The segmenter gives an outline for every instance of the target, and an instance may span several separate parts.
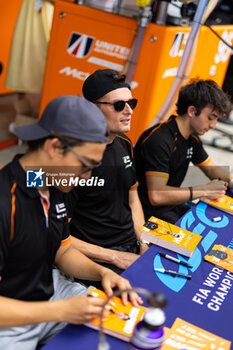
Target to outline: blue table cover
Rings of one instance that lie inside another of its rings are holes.
[[[129,279],[133,287],[144,287],[152,292],[160,292],[164,293],[168,301],[168,305],[165,310],[166,314],[166,326],[171,327],[176,318],[179,317],[197,326],[233,342],[233,274],[209,263],[204,261],[204,257],[214,244],[221,244],[233,249],[233,216],[225,213],[209,206],[202,202],[200,202],[184,215],[177,224],[181,227],[198,234],[202,235],[202,239],[195,250],[191,258],[186,258],[180,255],[154,245],[123,273],[124,277]],[[98,333],[84,326],[78,326],[68,325],[65,329],[48,343],[42,350],[58,350],[67,348],[72,349],[97,349],[98,337]],[[192,275],[191,281],[181,277],[174,277],[154,271],[154,267],[174,270],[183,273]],[[161,257],[157,252],[164,252],[187,262],[193,266],[191,269],[175,263]],[[112,350],[120,350],[127,349],[127,343],[112,337],[107,336],[108,341]],[[213,217],[221,217],[221,220],[217,222],[213,221]]]

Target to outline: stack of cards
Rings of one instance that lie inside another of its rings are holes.
[[[204,258],[207,261],[222,268],[227,270],[231,272],[233,272],[233,250],[226,247],[222,245],[214,245],[212,248]]]
[[[185,321],[179,318],[177,318],[173,325],[170,329],[166,329],[166,338],[161,349],[162,350],[182,349],[183,350],[193,349],[198,350],[204,349],[209,350],[209,349],[222,350],[230,350],[231,342],[204,330]]]

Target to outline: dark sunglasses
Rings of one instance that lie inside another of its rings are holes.
[[[115,111],[120,112],[125,108],[126,102],[129,105],[132,110],[136,107],[138,99],[134,98],[127,101],[120,100],[115,102],[101,102],[97,101],[93,103],[98,104],[104,104],[113,105]]]
[[[93,164],[90,163],[75,151],[60,135],[53,133],[51,133],[51,134],[59,139],[61,143],[75,155],[81,163],[84,169],[82,170],[82,174],[93,170],[99,167],[102,163],[100,160],[100,162],[96,162]]]

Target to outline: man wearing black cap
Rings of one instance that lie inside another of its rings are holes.
[[[87,298],[87,290],[84,286],[60,278],[58,270],[53,270],[54,264],[62,271],[78,278],[84,278],[101,281],[104,289],[108,295],[112,295],[112,288],[117,287],[123,289],[130,287],[130,283],[113,272],[93,262],[71,246],[66,207],[66,196],[61,192],[68,192],[74,185],[76,177],[85,181],[90,177],[90,172],[99,165],[108,139],[106,125],[104,117],[98,108],[81,97],[71,96],[62,96],[51,101],[46,108],[39,122],[35,124],[16,128],[15,132],[18,137],[28,142],[29,150],[25,155],[16,157],[0,171],[1,192],[0,209],[0,339],[1,348],[9,350],[31,350],[44,343],[65,326],[67,322],[78,324],[87,322],[99,315],[103,304],[99,298]],[[142,300],[134,293],[129,296],[135,305]],[[73,176],[62,177],[68,167]],[[127,302],[125,294],[122,302]],[[50,186],[52,178],[54,187]]]
[[[85,80],[83,87],[83,93],[84,97],[98,106],[104,114],[110,135],[108,144],[103,157],[102,166],[94,170],[93,176],[104,178],[105,184],[103,188],[91,187],[80,187],[73,190],[69,195],[72,214],[71,227],[71,234],[79,240],[73,240],[74,246],[88,256],[119,273],[128,267],[139,257],[138,253],[143,253],[149,246],[140,240],[140,228],[144,223],[144,216],[137,192],[137,181],[135,173],[131,141],[122,133],[129,132],[133,110],[136,106],[137,100],[132,97],[130,86],[125,80],[125,76],[120,74],[116,71],[108,69],[96,71]]]

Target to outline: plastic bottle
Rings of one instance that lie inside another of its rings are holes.
[[[167,302],[165,298],[162,294],[158,293],[151,294],[151,299],[147,301],[152,307],[145,312],[143,320],[139,322],[136,326],[132,337],[129,346],[129,350],[155,350],[160,349],[164,339],[164,333],[163,326],[165,322],[165,313],[160,307],[164,308]]]

